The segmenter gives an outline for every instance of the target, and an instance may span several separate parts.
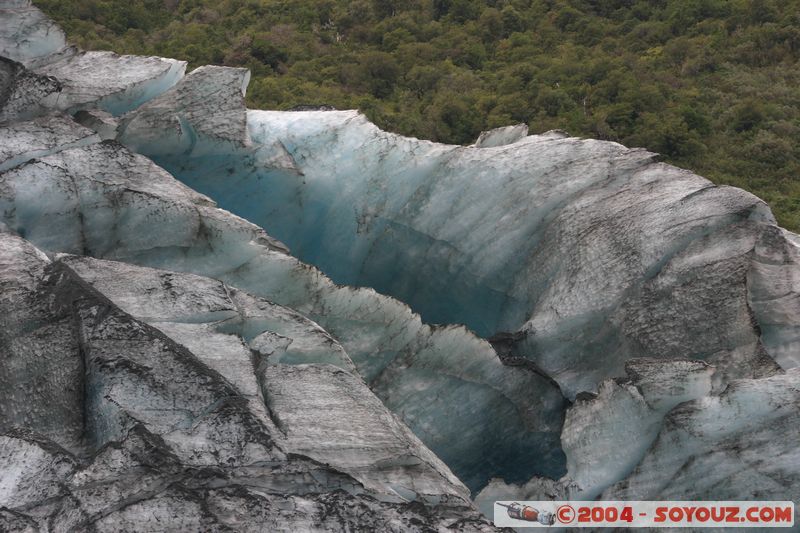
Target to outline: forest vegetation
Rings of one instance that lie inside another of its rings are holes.
[[[208,64],[248,67],[253,76],[246,98],[251,108],[286,109],[299,105],[331,105],[341,109],[358,108],[383,129],[417,137],[458,144],[472,143],[481,130],[517,123],[528,123],[532,134],[558,128],[573,135],[611,140],[661,153],[666,161],[697,172],[716,182],[743,187],[768,201],[781,224],[797,232],[800,224],[800,0],[164,0],[35,0],[36,4],[63,26],[71,41],[86,49],[108,49],[123,53],[157,55],[186,59],[192,67]]]

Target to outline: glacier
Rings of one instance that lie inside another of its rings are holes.
[[[654,154],[608,142],[569,138],[558,132],[524,138],[494,147],[461,147],[441,145],[382,132],[356,111],[246,111],[242,87],[247,81],[246,72],[217,67],[216,82],[210,90],[206,67],[193,71],[165,93],[120,118],[118,140],[126,146],[149,157],[190,187],[215,199],[220,206],[268,229],[302,260],[317,266],[337,283],[371,287],[409,304],[426,322],[464,324],[482,337],[516,331],[511,352],[530,360],[555,379],[568,398],[624,371],[625,360],[637,357],[701,359],[715,364],[722,380],[768,375],[780,364],[791,368],[800,349],[796,282],[790,281],[797,264],[796,247],[786,232],[777,228],[766,203],[740,189],[714,185],[695,174],[653,161]],[[773,248],[786,268],[777,268],[766,249]],[[763,335],[758,317],[769,314]],[[704,334],[707,322],[714,321],[714,333]],[[775,286],[783,278],[788,294]],[[779,312],[774,299],[786,299]]]
[[[794,499],[798,494],[797,426],[800,349],[800,237],[777,226],[767,205],[753,195],[659,162],[655,153],[554,131],[530,136],[524,124],[485,132],[472,146],[449,146],[383,132],[355,110],[260,111],[245,107],[248,70],[208,65],[185,74],[185,61],[81,51],[69,45],[60,29],[26,0],[0,1],[0,443],[0,530],[224,529],[337,531],[351,529],[492,531],[485,514],[497,499]]]

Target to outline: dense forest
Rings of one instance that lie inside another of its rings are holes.
[[[523,122],[535,133],[559,127],[574,135],[612,140],[660,152],[666,161],[694,170],[716,182],[741,186],[768,200],[782,225],[800,231],[800,0],[165,0],[35,0],[36,4],[65,27],[70,39],[85,49],[108,49],[123,53],[163,55],[188,60],[191,66],[218,64],[248,67],[253,74],[247,101],[254,108],[284,109],[303,104],[326,104],[341,108],[358,108],[385,130],[450,143],[471,143],[483,129]]]

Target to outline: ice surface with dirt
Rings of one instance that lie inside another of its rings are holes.
[[[714,185],[698,175],[658,162],[653,153],[555,131],[531,136],[523,124],[485,132],[472,146],[449,146],[383,132],[355,110],[259,111],[245,108],[248,70],[208,65],[185,74],[185,61],[81,51],[69,45],[59,27],[25,0],[6,0],[0,9],[0,530],[297,530],[492,531],[484,513],[499,499],[796,499],[798,483],[798,364],[800,360],[800,237],[777,226],[766,203],[741,189]]]

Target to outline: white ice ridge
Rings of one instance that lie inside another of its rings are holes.
[[[149,156],[184,182],[288,244],[297,257],[322,269],[336,282],[370,287],[405,301],[429,323],[463,323],[485,337],[503,331],[508,353],[530,359],[553,377],[570,397],[624,371],[625,361],[634,357],[703,359],[718,367],[720,380],[759,376],[796,365],[800,346],[800,279],[797,253],[763,201],[740,189],[714,185],[698,175],[654,161],[654,154],[609,142],[570,138],[559,132],[525,137],[507,145],[505,130],[484,136],[497,139],[498,147],[458,147],[417,140],[382,131],[356,111],[248,111],[243,122],[242,70],[219,68],[194,71],[166,93],[121,118],[120,142]]]

